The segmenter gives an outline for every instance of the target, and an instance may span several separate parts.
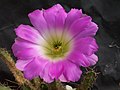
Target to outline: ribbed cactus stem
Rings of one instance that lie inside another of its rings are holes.
[[[8,51],[3,48],[0,48],[0,57],[2,61],[3,59],[3,63],[4,61],[7,65],[9,69],[12,73],[16,80],[21,87],[21,85],[25,85],[25,84],[31,88],[32,90],[36,90],[34,86],[33,86],[31,82],[24,78],[24,77],[21,71],[20,71],[15,67],[15,63],[13,59],[9,53],[8,52]]]
[[[89,90],[93,85],[97,78],[97,74],[99,73],[97,73],[92,69],[91,69],[87,71],[83,77],[82,82],[81,80],[80,86],[79,84],[76,90]]]

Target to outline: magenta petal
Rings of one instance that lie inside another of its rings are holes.
[[[88,16],[80,18],[73,22],[69,30],[72,34],[73,36],[77,36],[81,34],[82,31],[86,30],[86,28],[87,28],[89,23],[91,22],[91,18]]]
[[[14,55],[20,59],[28,59],[33,57],[41,55],[40,54],[40,46],[27,41],[20,38],[17,38],[15,41],[15,42],[12,47],[12,48]]]
[[[56,20],[55,19],[55,24],[57,29],[62,29],[63,31],[65,22],[67,15],[67,14],[64,9],[60,9],[57,14],[55,18]]]
[[[68,82],[67,78],[66,78],[62,73],[59,78],[60,80],[60,81],[64,82]]]
[[[47,10],[44,10],[44,17],[46,21],[49,28],[50,29],[51,29],[55,28],[56,22],[56,17],[59,11],[59,10],[63,9],[61,5],[58,4],[54,6]]]
[[[44,31],[42,30],[47,30],[48,28],[47,27],[47,23],[43,15],[43,10],[36,10],[32,12],[28,15],[32,24],[38,31],[42,33]]]
[[[90,22],[92,23],[89,23],[88,27],[86,27],[85,31],[82,31],[78,36],[78,38],[89,36],[94,36],[98,30],[98,28],[97,24],[93,23],[95,22]]]
[[[90,66],[90,63],[87,57],[83,54],[79,52],[76,51],[72,53],[68,58],[69,60],[77,65],[81,66],[86,67]]]
[[[50,75],[53,79],[55,79],[53,78],[58,79],[58,77],[62,74],[63,70],[63,66],[61,62],[54,62],[56,63],[52,63],[52,65],[50,67]]]
[[[43,39],[42,38],[37,30],[36,30],[32,27],[28,25],[20,25],[19,27],[15,29],[16,35],[21,38],[30,42],[37,44],[41,43],[40,42],[39,40]]]
[[[79,80],[82,73],[82,72],[78,66],[73,63],[69,62],[70,61],[65,61],[64,64],[64,70],[63,74],[68,81],[69,83],[69,81],[73,81],[74,82]],[[63,78],[64,77],[61,78],[60,76],[59,79],[62,80]]]
[[[34,49],[30,48],[27,48],[29,49],[19,51],[15,54],[17,58],[18,56],[19,58],[17,59],[29,59],[37,55],[33,54],[33,53],[37,53],[36,52]]]
[[[89,55],[91,56],[85,55],[82,53],[75,51],[77,52],[74,52],[68,57],[69,61],[70,61],[77,65],[85,67],[88,67],[96,64],[98,60],[98,58],[95,54]]]
[[[74,21],[80,18],[81,16],[82,18],[82,10],[75,9],[71,9],[67,16],[65,24],[66,27],[70,27]]]
[[[30,80],[33,79],[33,78],[38,76],[41,75],[40,72],[41,74],[43,70],[47,62],[47,61],[43,59],[44,60],[40,59],[42,60],[38,60],[41,58],[36,58],[38,57],[34,58],[33,59],[33,60],[24,67],[24,74],[25,78],[30,79]]]
[[[92,20],[91,17],[87,16],[86,16],[84,17],[83,17],[79,19],[78,19],[71,25],[70,30],[73,35],[74,36],[79,38],[93,36],[95,35],[98,29],[97,25],[90,20]]]
[[[98,57],[94,54],[90,55],[92,56],[88,56],[88,59],[91,65],[91,66],[96,64],[98,60]]]
[[[22,71],[24,71],[25,66],[32,61],[30,60],[17,60],[16,65],[14,66],[18,67],[16,68]]]
[[[55,13],[59,11],[60,9],[64,9],[63,8],[60,4],[57,4],[53,6],[50,8],[46,10],[50,11],[54,11]]]
[[[30,80],[38,76],[39,76],[39,74],[41,70],[41,68],[39,64],[39,61],[35,59],[34,59],[24,68],[24,70],[25,68],[24,73],[25,78],[30,79]]]
[[[47,63],[43,71],[43,77],[42,75],[43,80],[47,82],[48,83],[50,83],[54,81],[54,80],[49,73],[50,71],[50,67],[52,63]]]
[[[90,37],[86,37],[84,38],[76,39],[75,42],[76,40],[74,47],[75,45],[75,50],[77,50],[81,52],[82,53],[83,53],[87,55],[91,55],[97,51],[98,49],[98,47],[94,38]]]

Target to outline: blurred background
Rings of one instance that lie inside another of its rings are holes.
[[[29,13],[36,9],[46,9],[58,3],[62,5],[66,10],[67,12],[72,8],[83,9],[83,12],[89,15],[93,18],[93,21],[97,23],[99,27],[99,31],[98,31],[96,36],[97,42],[99,46],[99,50],[97,53],[97,54],[99,57],[99,62],[95,65],[98,72],[100,72],[100,73],[96,82],[92,90],[120,90],[120,31],[120,0],[0,0],[0,47],[6,48],[12,55],[11,47],[14,42],[14,40],[16,36],[14,32],[14,28],[16,28],[19,24],[23,23],[24,24],[30,24],[30,22],[27,16],[28,14]],[[14,78],[9,70],[5,64],[0,59],[0,81],[1,83],[5,83],[7,82],[9,85],[9,82],[6,81],[8,80],[14,81]],[[14,85],[10,83],[11,86]],[[72,85],[74,86],[74,82]]]

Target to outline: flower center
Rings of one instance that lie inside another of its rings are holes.
[[[62,43],[61,42],[57,42],[53,44],[54,51],[56,52],[60,50],[62,45]]]
[[[52,60],[52,61],[56,61],[61,59],[65,57],[65,55],[66,57],[69,52],[71,48],[70,48],[72,44],[70,41],[70,43],[66,43],[69,41],[70,36],[67,32],[65,35],[62,36],[57,34],[59,34],[59,33],[58,31],[56,36],[56,34],[52,34],[48,39],[47,37],[47,42],[44,46],[46,47],[44,49],[45,53],[44,51],[45,56],[46,56]]]
[[[46,52],[46,55],[52,59],[56,59],[64,57],[66,53],[67,53],[69,49],[69,45],[66,44],[65,46],[65,42],[59,41],[53,41],[52,44],[47,46],[49,48]]]

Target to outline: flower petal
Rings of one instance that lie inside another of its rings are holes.
[[[72,52],[68,58],[69,60],[77,65],[81,66],[86,67],[90,66],[90,63],[87,57],[83,54],[79,52],[75,51],[73,52]]]
[[[48,29],[46,20],[45,19],[43,15],[43,10],[36,10],[32,12],[27,16],[29,17],[32,24],[38,31],[42,33],[44,31],[42,30],[47,30]]]
[[[86,29],[79,34],[78,37],[79,38],[85,37],[88,36],[95,36],[97,31],[98,31],[98,27],[96,23],[92,22],[88,24],[88,28],[87,26]]]
[[[16,68],[22,71],[24,71],[25,66],[32,61],[30,60],[17,60],[16,65],[14,66],[18,67]]]
[[[59,4],[57,4],[48,9],[46,10],[57,12],[61,9],[63,9],[63,7]]]
[[[71,9],[67,16],[65,24],[66,27],[70,27],[75,20],[79,19],[82,15],[82,10],[75,9]]]
[[[56,18],[55,16],[55,21],[56,29],[59,30],[60,29],[61,30],[62,29],[63,31],[65,22],[67,15],[67,14],[64,9],[60,9],[57,13]]]
[[[95,39],[91,37],[86,37],[84,38],[76,39],[74,44],[75,48],[75,50],[81,51],[80,52],[85,54],[86,55],[91,55],[97,51],[98,49],[98,45],[96,43]]]
[[[40,36],[39,32],[32,27],[28,25],[24,25],[20,24],[22,25],[18,26],[19,27],[15,29],[16,35],[21,38],[28,41],[36,44],[40,44],[41,39],[43,42],[43,38]]]
[[[45,65],[49,62],[42,58],[34,57],[36,58],[32,58],[34,59],[24,67],[24,74],[25,78],[30,79],[30,80],[33,79],[33,78],[38,76],[41,75],[42,72],[45,66]]]
[[[54,80],[49,74],[50,70],[49,72],[50,68],[50,67],[52,63],[50,62],[48,63],[47,63],[43,71],[43,77],[42,75],[43,80],[47,82],[48,83],[50,83],[54,81]]]
[[[46,10],[44,10],[44,17],[46,21],[49,28],[50,29],[51,29],[55,28],[56,20],[55,20],[57,15],[59,11],[60,10],[64,8],[59,4],[58,4],[56,5],[55,5],[52,7]]]
[[[78,66],[73,63],[72,63],[69,61],[64,61],[64,70],[63,74],[64,76],[67,80],[69,83],[69,81],[73,81],[74,82],[79,80],[82,73],[82,72]],[[63,77],[61,78],[60,76],[59,78],[62,82]]]
[[[75,52],[76,51],[73,52],[69,55],[68,60],[72,62],[77,65],[85,67],[89,67],[90,66],[95,65],[98,60],[98,58],[95,54],[89,55],[91,56],[85,55],[84,54],[77,51]]]
[[[66,78],[62,73],[59,78],[60,80],[60,81],[64,82],[68,82],[67,78]]]
[[[50,37],[53,41],[55,39],[52,37],[56,35],[56,21],[57,23],[56,18],[58,14],[59,10],[64,10],[62,6],[58,4],[56,5],[55,5],[52,7],[48,9],[43,11],[44,13],[43,14],[45,19],[47,23],[48,28],[47,32],[44,33],[44,36],[49,38],[50,40]],[[58,22],[59,22],[59,21],[58,20]],[[42,34],[43,34],[43,33],[42,32]]]
[[[64,9],[60,9],[57,14],[56,16],[55,23],[55,30],[54,31],[56,35],[57,36],[55,37],[60,39],[61,38],[63,34],[65,29],[64,26],[67,15],[67,14]]]
[[[54,6],[47,10],[44,10],[44,17],[47,23],[49,30],[43,34],[45,35],[43,36],[47,36],[47,37],[52,39],[53,41],[55,37],[56,38],[63,36],[62,35],[62,31],[60,30],[64,30],[64,25],[65,19],[67,15],[67,14],[61,5],[58,4]],[[55,36],[54,38],[52,37]]]
[[[97,60],[98,62],[98,57],[94,54],[90,55],[92,56],[88,56],[88,59],[91,65],[91,66],[96,64]]]
[[[70,29],[69,29],[75,39],[75,37],[79,38],[93,36],[95,35],[98,29],[97,25],[90,20],[92,20],[91,17],[87,16],[85,16],[81,18],[76,20],[71,26]]]
[[[61,62],[53,62],[51,66],[50,67],[50,75],[53,79],[55,79],[53,78],[58,79],[58,77],[62,74],[63,70],[63,67]]]
[[[40,48],[42,48],[42,46],[34,44],[23,39],[19,38],[18,37],[15,41],[15,42],[12,47],[13,52],[16,57],[18,57],[18,59],[29,59],[34,57],[37,56],[43,55],[43,51],[41,50],[44,50]]]

